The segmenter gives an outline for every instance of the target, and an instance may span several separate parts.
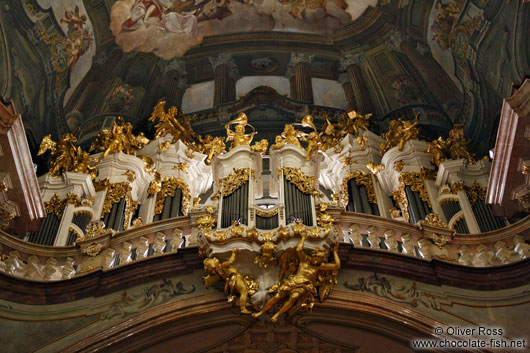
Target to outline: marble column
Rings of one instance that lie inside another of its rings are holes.
[[[348,54],[343,58],[341,60],[341,70],[347,73],[351,85],[353,100],[353,109],[362,114],[373,113],[373,106],[361,68],[367,58],[362,54]]]
[[[298,99],[298,93],[296,87],[296,79],[294,69],[292,66],[288,66],[285,75],[286,78],[289,79],[290,89],[290,98],[293,99]]]
[[[216,57],[209,57],[209,60],[212,66],[214,73],[214,107],[234,101],[236,99],[235,84],[238,77],[237,68],[231,55],[227,54],[221,54]]]
[[[401,53],[410,61],[411,65],[421,77],[428,86],[431,93],[438,106],[443,109],[447,108],[447,103],[456,103],[460,106],[462,103],[462,96],[454,93],[459,92],[458,88],[449,76],[435,59],[430,52],[430,46],[420,43],[414,43],[406,36],[395,30],[392,30],[385,42],[388,47],[394,52]]]
[[[341,73],[338,78],[338,81],[342,86],[344,90],[346,99],[347,99],[349,109],[353,109],[355,105],[355,98],[352,86],[349,77],[350,76],[346,73]]]
[[[294,81],[297,95],[295,99],[304,102],[314,103],[313,94],[311,78],[311,63],[315,55],[309,55],[302,53],[291,53],[291,60],[289,65],[293,67],[294,71]]]

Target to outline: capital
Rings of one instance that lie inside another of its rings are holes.
[[[388,48],[392,50],[397,52],[401,52],[401,42],[407,38],[398,31],[393,29],[390,32],[389,36],[386,38],[385,43]]]
[[[365,63],[366,59],[366,55],[363,53],[356,53],[354,54],[347,54],[342,58],[340,60],[340,70],[342,71],[346,70],[348,66],[352,65],[356,65],[361,66]]]
[[[235,67],[235,63],[231,54],[220,54],[216,57],[209,57],[209,60],[211,64],[214,70],[217,66],[225,64],[229,66],[230,68]]]
[[[169,72],[171,71],[175,71],[179,72],[180,75],[185,75],[187,74],[185,65],[185,61],[181,59],[172,59],[168,61],[160,61],[159,65],[163,76]]]
[[[310,55],[303,53],[293,52],[295,53],[291,53],[291,59],[289,63],[290,66],[294,66],[299,63],[303,63],[303,62],[311,64],[312,60],[314,59],[314,55]]]

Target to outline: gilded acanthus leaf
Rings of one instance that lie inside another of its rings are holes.
[[[315,178],[311,176],[307,176],[302,173],[301,169],[297,168],[287,167],[283,167],[283,174],[286,180],[287,180],[293,184],[302,192],[306,194],[312,194],[314,190],[314,182]]]
[[[220,182],[223,196],[227,196],[231,194],[249,180],[250,168],[243,168],[239,169],[235,169],[226,177],[221,179]]]

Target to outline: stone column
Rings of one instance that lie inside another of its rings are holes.
[[[338,81],[343,87],[348,104],[348,108],[353,109],[355,105],[355,98],[352,86],[349,77],[350,76],[346,73],[341,73],[338,78]]]
[[[293,67],[294,71],[294,80],[296,89],[297,97],[294,99],[305,102],[314,103],[313,94],[311,78],[311,63],[315,55],[309,55],[302,53],[291,53],[291,60],[289,65]]]
[[[348,76],[352,90],[352,94],[354,102],[353,109],[362,114],[373,113],[373,106],[364,77],[363,76],[361,67],[366,61],[364,54],[348,54],[343,58],[341,60],[341,70],[346,72]]]
[[[214,107],[234,101],[236,97],[235,90],[235,84],[238,76],[237,72],[237,68],[231,55],[227,54],[221,54],[216,57],[209,57],[209,60],[212,66],[214,73],[214,78],[215,82],[214,87]]]
[[[286,69],[285,77],[289,79],[290,87],[290,98],[293,99],[297,99],[298,95],[298,93],[296,87],[296,79],[294,69],[292,66],[288,66],[287,71]]]
[[[173,60],[161,62],[160,66],[162,74],[160,86],[160,95],[165,97],[167,107],[176,106],[179,110],[182,104],[182,97],[188,82],[184,76],[187,74],[184,61],[179,59],[171,59]]]
[[[458,88],[441,66],[433,57],[431,53],[428,45],[420,43],[414,43],[406,36],[393,29],[385,42],[388,48],[395,52],[403,54],[410,62],[417,72],[428,85],[432,95],[438,106],[445,110],[447,103],[456,103],[460,106],[462,103],[462,96],[454,93],[459,92]]]

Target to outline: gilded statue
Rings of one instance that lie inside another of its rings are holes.
[[[431,142],[426,150],[426,152],[434,154],[430,161],[437,166],[442,162],[448,159],[456,160],[459,159],[466,159],[470,163],[474,163],[476,159],[474,155],[468,151],[469,139],[464,136],[462,124],[457,124],[449,131],[449,137],[445,140],[441,137]]]
[[[243,276],[233,264],[240,249],[233,249],[229,261],[221,262],[217,257],[207,258],[203,261],[204,265],[204,270],[209,274],[203,278],[206,288],[207,288],[222,278],[225,282],[225,292],[229,295],[228,302],[231,303],[235,301],[235,292],[240,293],[240,309],[242,314],[248,314],[252,313],[247,308],[247,303],[248,297],[254,294],[258,289],[258,283],[250,276]]]
[[[92,144],[89,151],[103,152],[101,159],[102,160],[110,154],[119,153],[124,153],[132,155],[136,155],[137,151],[149,143],[149,139],[146,138],[142,132],[136,137],[132,132],[132,127],[131,123],[125,123],[122,117],[117,118],[117,124],[114,120],[111,130],[103,129],[98,135],[96,139]]]
[[[226,146],[223,138],[219,137],[212,137],[211,135],[207,135],[203,137],[199,135],[198,138],[200,142],[198,146],[199,152],[207,155],[205,162],[208,166],[211,162],[214,156],[226,152]]]
[[[172,142],[175,143],[179,140],[182,140],[185,144],[192,143],[194,140],[195,135],[186,117],[174,106],[170,107],[166,114],[165,107],[166,101],[160,101],[155,107],[148,121],[154,122],[158,119],[159,121],[155,127],[156,131],[155,135],[155,139],[170,134],[173,136]],[[177,115],[179,116],[182,122],[179,122]]]
[[[474,163],[475,159],[474,155],[470,153],[468,149],[469,143],[469,139],[464,136],[463,128],[463,124],[455,124],[449,133],[449,137],[446,142],[448,146],[451,159],[455,160],[460,159],[466,159],[470,163]]]
[[[387,141],[381,143],[381,156],[387,151],[395,146],[399,146],[399,151],[403,150],[405,142],[406,142],[412,139],[417,139],[420,131],[418,127],[417,128],[419,113],[413,122],[402,120],[400,117],[399,119],[390,121],[390,125],[388,131],[381,136]]]
[[[341,118],[342,126],[342,130],[346,131],[346,132],[358,137],[360,129],[367,130],[369,129],[369,119],[372,114],[368,114],[364,115],[358,113],[354,110],[349,110],[345,116],[344,114]]]
[[[291,144],[301,148],[301,145],[299,140],[299,136],[300,134],[298,130],[296,130],[292,124],[286,124],[282,133],[281,132],[281,136],[284,140],[284,144]]]
[[[252,125],[248,124],[248,120],[245,113],[241,112],[237,118],[227,123],[225,126],[227,136],[226,141],[232,141],[230,148],[230,150],[236,147],[241,146],[249,146],[253,138],[255,133],[256,133]],[[245,133],[245,127],[248,126],[253,130],[249,133]],[[234,130],[231,129],[231,125],[235,125]]]
[[[268,146],[268,140],[266,139],[261,139],[261,140],[257,142],[252,146],[251,147],[252,150],[261,154],[262,155],[264,155],[266,153]]]
[[[296,248],[296,257],[286,250],[280,259],[282,265],[280,282],[274,285],[267,290],[270,293],[275,295],[267,301],[262,310],[251,315],[256,318],[259,317],[269,310],[277,303],[281,300],[284,300],[282,305],[278,312],[271,317],[272,322],[276,322],[280,315],[288,311],[292,314],[302,308],[310,311],[314,304],[314,297],[318,294],[322,302],[325,299],[336,282],[336,274],[340,267],[340,260],[338,254],[338,246],[336,243],[333,249],[334,263],[325,263],[329,254],[322,248],[315,248],[310,256],[306,255],[303,249],[306,233],[304,232],[300,241]]]
[[[95,170],[97,167],[90,164],[98,161],[90,157],[88,153],[83,151],[79,146],[75,146],[77,139],[72,133],[67,133],[60,141],[55,142],[51,139],[51,135],[45,136],[42,141],[37,155],[42,155],[48,150],[50,150],[53,159],[49,170],[49,174],[56,177],[67,171],[90,174],[95,176]]]
[[[307,162],[311,159],[311,155],[319,151],[321,146],[321,142],[319,133],[315,131],[311,131],[307,136],[302,137],[302,141],[303,141],[307,142],[307,145],[306,150],[307,152],[306,157]]]

